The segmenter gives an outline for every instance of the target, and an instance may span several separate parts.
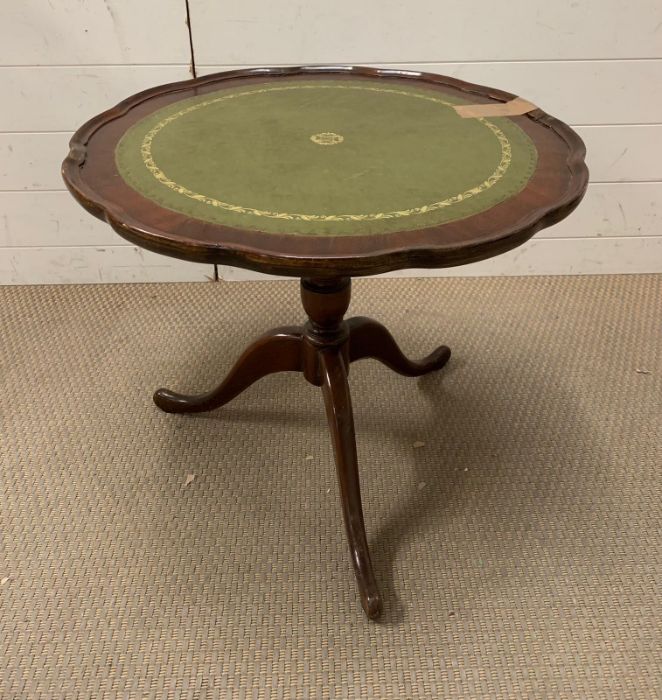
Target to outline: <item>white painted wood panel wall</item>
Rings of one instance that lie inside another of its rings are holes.
[[[184,262],[146,252],[124,241],[107,226],[86,213],[66,191],[59,172],[71,133],[90,117],[132,93],[156,84],[189,78],[190,53],[184,0],[24,0],[0,4],[0,93],[4,99],[0,114],[0,284],[190,280],[204,280],[215,273],[212,266]]]
[[[353,63],[435,71],[502,88],[524,96],[576,127],[588,146],[591,183],[586,199],[569,219],[541,233],[519,250],[481,263],[451,270],[411,272],[405,274],[553,274],[662,272],[662,4],[657,0],[572,0],[555,4],[542,0],[513,0],[499,4],[484,0],[468,0],[462,4],[423,0],[401,3],[379,0],[306,0],[223,0],[189,0],[198,75],[239,66],[314,63]],[[89,116],[143,87],[190,76],[185,0],[59,0],[24,0],[0,11],[0,89],[8,97],[0,113],[0,283],[78,282],[201,279],[213,276],[210,267],[176,261],[137,250],[77,206],[63,188],[58,171],[71,131]],[[221,276],[230,280],[257,276],[252,273],[221,266]]]

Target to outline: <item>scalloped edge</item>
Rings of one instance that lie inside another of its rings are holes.
[[[87,145],[94,134],[106,124],[125,115],[133,108],[156,96],[182,91],[228,80],[256,77],[329,74],[401,78],[449,86],[466,93],[501,102],[512,100],[517,96],[505,91],[433,73],[406,70],[351,66],[314,65],[310,66],[264,67],[226,71],[152,87],[126,98],[113,107],[93,117],[81,126],[70,139],[69,152],[62,164],[62,176],[69,191],[87,211],[108,223],[120,235],[131,242],[152,251],[195,262],[225,264],[267,273],[301,277],[336,277],[340,275],[365,276],[407,268],[440,268],[470,263],[498,255],[519,246],[540,230],[556,223],[570,214],[583,198],[588,184],[588,170],[584,161],[586,148],[578,134],[564,123],[538,108],[525,115],[554,132],[567,146],[566,166],[570,175],[564,195],[557,201],[542,209],[538,208],[494,234],[492,238],[472,244],[448,245],[429,243],[422,245],[375,245],[375,252],[310,257],[261,251],[255,247],[221,243],[215,244],[179,237],[176,241],[160,232],[143,228],[129,216],[120,218],[99,201],[80,173],[87,157]],[[433,232],[443,229],[443,225],[419,230]],[[230,227],[208,224],[221,231]],[[407,230],[390,235],[400,235],[406,238]]]

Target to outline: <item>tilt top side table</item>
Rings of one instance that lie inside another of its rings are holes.
[[[62,170],[67,187],[86,210],[109,223],[124,238],[149,250],[192,261],[223,264],[300,278],[302,303],[309,320],[301,327],[276,328],[260,338],[244,352],[223,382],[207,394],[192,397],[159,388],[153,401],[165,412],[198,412],[219,408],[263,376],[280,371],[300,371],[308,382],[321,387],[334,448],[345,527],[363,608],[370,619],[379,616],[383,604],[373,574],[364,526],[348,375],[351,362],[373,357],[404,376],[417,376],[442,368],[451,352],[443,345],[419,362],[406,359],[385,327],[369,318],[343,319],[350,300],[350,278],[401,269],[454,266],[491,257],[522,244],[537,231],[564,218],[579,204],[588,183],[584,143],[568,126],[515,95],[433,74],[351,67],[304,67],[238,70],[157,87],[135,95],[87,122],[73,137]]]

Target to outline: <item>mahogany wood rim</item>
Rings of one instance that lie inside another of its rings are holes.
[[[538,231],[567,217],[582,199],[588,183],[584,143],[569,126],[539,109],[513,119],[537,145],[539,166],[522,192],[490,209],[467,218],[433,227],[373,235],[325,237],[283,235],[235,228],[204,222],[161,207],[143,197],[120,179],[113,159],[114,146],[127,128],[149,111],[149,102],[160,106],[181,97],[181,93],[200,94],[224,83],[247,84],[269,78],[307,79],[312,75],[331,74],[404,83],[451,88],[467,95],[476,103],[504,102],[515,98],[514,94],[436,74],[401,70],[343,66],[306,66],[239,69],[155,87],[130,97],[88,121],[71,137],[69,154],[62,164],[62,175],[69,190],[90,213],[107,222],[125,239],[148,250],[191,261],[229,265],[275,274],[315,278],[372,275],[398,269],[448,267],[485,259],[519,246]]]

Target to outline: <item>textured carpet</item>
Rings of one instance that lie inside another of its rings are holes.
[[[166,416],[150,402],[154,387],[202,391],[218,382],[247,342],[272,326],[302,321],[296,282],[0,288],[1,534],[0,698],[49,698],[661,698],[662,276],[573,277],[569,278],[372,280],[356,282],[351,312],[384,320],[410,355],[422,355],[443,341],[455,352],[447,369],[419,380],[402,378],[371,360],[355,364],[351,373],[367,528],[386,610],[380,623],[367,622],[359,605],[338,508],[333,461],[320,392],[294,373],[269,377],[218,412],[193,416]]]

